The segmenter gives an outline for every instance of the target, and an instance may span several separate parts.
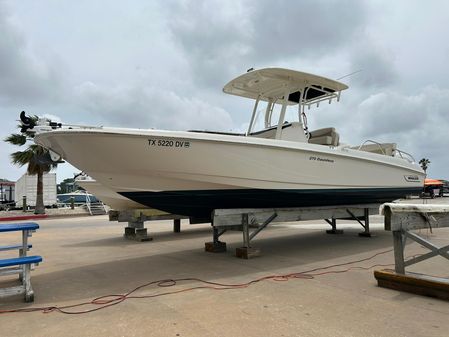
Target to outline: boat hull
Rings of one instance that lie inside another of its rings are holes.
[[[115,192],[109,188],[102,185],[94,180],[76,180],[77,185],[79,185],[90,193],[94,195],[105,204],[115,210],[137,209],[141,209],[146,208],[146,206],[131,200]]]
[[[412,187],[410,188],[382,188],[360,189],[326,189],[282,190],[241,189],[233,190],[205,190],[150,192],[121,192],[122,195],[141,204],[150,205],[155,208],[171,213],[185,215],[209,220],[214,209],[233,208],[265,208],[321,206],[338,205],[384,203],[413,194],[418,193],[423,189]]]
[[[402,159],[345,148],[260,138],[187,132],[149,130],[105,129],[91,130],[59,130],[38,134],[35,138],[37,143],[51,149],[72,164],[112,190],[138,203],[173,213],[199,217],[210,216],[211,210],[221,208],[314,206],[382,202],[390,201],[420,191],[423,185],[424,174],[419,166]]]

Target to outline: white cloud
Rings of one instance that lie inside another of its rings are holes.
[[[0,42],[0,101],[3,105],[24,104],[35,104],[44,100],[57,97],[61,83],[60,82],[60,76],[62,71],[58,66],[58,61],[54,59],[44,59],[35,54],[24,36],[14,24],[9,12],[1,1],[0,4],[0,31],[1,35]]]
[[[372,96],[361,102],[358,108],[358,112],[360,119],[360,123],[365,126],[363,129],[362,134],[369,136],[378,135],[393,135],[402,133],[407,134],[411,132],[420,132],[425,131],[431,136],[436,130],[440,130],[444,132],[449,129],[449,117],[447,113],[449,110],[449,89],[443,89],[436,87],[425,87],[421,92],[414,95],[401,94],[397,92],[382,92]]]
[[[319,59],[348,45],[355,35],[359,36],[359,30],[365,16],[364,9],[357,1],[304,1],[295,5],[290,1],[251,1],[237,2],[209,1],[196,1],[192,0],[174,4],[169,1],[170,19],[168,26],[171,30],[174,41],[180,45],[180,52],[184,54],[192,69],[194,79],[198,85],[206,86],[222,84],[234,75],[241,73],[252,67],[260,68],[265,65],[275,65],[284,61],[294,62],[299,59]],[[351,11],[346,10],[350,5]]]
[[[232,119],[228,112],[221,108],[212,105],[196,97],[183,97],[171,91],[152,86],[144,87],[125,86],[111,88],[101,87],[92,83],[85,83],[76,88],[78,100],[83,108],[91,114],[100,116],[111,124],[130,127],[181,130],[193,128],[201,128],[227,130],[232,128]]]
[[[61,123],[62,121],[62,119],[58,116],[50,114],[44,114],[41,116],[40,117],[48,119],[52,121],[53,122]]]
[[[391,52],[384,49],[380,46],[375,45],[371,40],[369,44],[366,42],[358,45],[351,51],[351,57],[350,55],[352,70],[355,71],[360,71],[352,79],[352,84],[359,87],[364,90],[373,88],[377,89],[382,88],[386,89],[397,82],[397,74],[394,67],[394,56]]]

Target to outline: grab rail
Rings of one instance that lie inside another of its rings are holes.
[[[406,160],[411,163],[415,163],[416,161],[414,157],[410,154],[404,151],[398,149],[394,149],[393,152],[393,153],[395,157],[398,155],[400,156],[397,156],[403,159]],[[382,144],[376,141],[372,140],[366,140],[356,149],[360,150],[365,144],[370,143],[372,143],[378,146],[382,153],[382,154],[386,155],[384,148],[383,149]]]
[[[379,148],[385,156],[386,154],[381,144],[381,143],[378,142],[373,140],[367,140],[363,142],[358,148],[359,151],[366,143],[370,142],[379,146]]]
[[[395,150],[395,154],[398,153],[401,158],[406,160],[410,162],[411,163],[415,163],[416,161],[414,157],[410,154],[404,151],[397,149]],[[402,156],[405,155],[406,157]]]

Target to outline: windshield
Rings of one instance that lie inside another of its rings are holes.
[[[256,132],[277,126],[282,108],[282,104],[274,104],[270,114],[266,115],[267,108],[270,103],[264,102],[260,102],[257,111],[251,132],[251,133]],[[287,106],[284,119],[284,123],[295,122],[299,122],[298,113],[298,105],[291,106]]]

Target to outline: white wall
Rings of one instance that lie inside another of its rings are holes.
[[[37,183],[37,175],[32,176],[25,174],[21,177],[20,177],[16,183],[15,198],[17,208],[22,206],[23,195],[27,197],[27,205],[34,207],[36,205]],[[44,206],[50,206],[56,203],[56,173],[48,173],[43,175],[43,188]]]

